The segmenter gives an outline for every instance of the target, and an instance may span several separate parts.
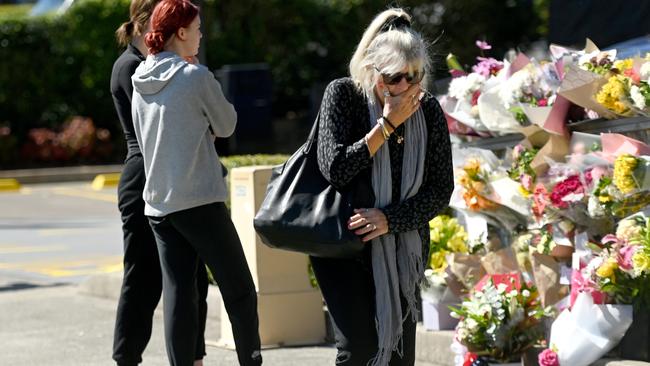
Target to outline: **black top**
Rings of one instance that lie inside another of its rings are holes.
[[[423,260],[427,263],[430,236],[428,222],[448,205],[454,186],[450,139],[444,114],[437,100],[432,95],[427,95],[422,99],[421,106],[424,113],[428,135],[423,182],[418,192],[413,196],[400,203],[402,164],[404,149],[403,144],[398,144],[393,133],[388,141],[389,146],[392,181],[392,203],[382,209],[388,220],[389,233],[398,233],[417,229],[423,241]],[[368,106],[364,93],[358,89],[350,78],[343,78],[332,81],[326,88],[320,110],[320,126],[318,138],[318,160],[320,169],[326,178],[334,187],[343,188],[354,178],[361,174],[365,179],[370,180],[373,160],[363,138],[370,130]],[[404,133],[404,125],[399,125],[396,131],[401,137]]]
[[[136,154],[140,154],[140,150],[137,141],[132,120],[131,107],[131,103],[133,88],[131,78],[138,66],[145,58],[137,48],[130,43],[127,48],[114,63],[111,76],[110,88],[117,114],[123,129],[128,149],[127,157]]]

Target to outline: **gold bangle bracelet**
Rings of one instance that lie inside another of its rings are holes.
[[[390,136],[390,134],[384,124],[383,120],[381,119],[377,121],[377,124],[380,126],[382,134],[384,138],[384,140],[388,140]]]

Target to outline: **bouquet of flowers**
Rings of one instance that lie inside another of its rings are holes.
[[[613,215],[619,217],[624,217],[640,211],[645,207],[650,205],[650,158],[643,156],[639,157],[628,154],[622,154],[617,157],[614,163],[613,176],[611,177],[601,178],[598,188],[594,193],[603,204],[602,206],[606,209]]]
[[[642,303],[650,306],[650,257],[650,221],[641,215],[636,215],[619,222],[616,235],[608,235],[602,239],[603,248],[592,259],[583,271],[583,275],[597,285],[598,290],[609,296],[617,304],[632,304],[638,300]]]
[[[528,197],[532,194],[533,188],[536,178],[536,171],[530,166],[539,150],[535,148],[525,148],[523,145],[519,144],[514,147],[512,155],[512,161],[511,168],[507,171],[510,178],[520,183],[520,191],[524,197]]]
[[[509,361],[516,357],[520,357],[522,353],[542,339],[543,335],[543,328],[540,321],[543,317],[551,315],[550,310],[542,308],[535,287],[522,282],[519,273],[501,276],[488,276],[486,280],[481,282],[474,293],[457,308],[453,309],[452,315],[458,318],[459,322],[456,328],[455,341],[466,347],[467,351],[482,357],[503,362]]]
[[[489,173],[483,168],[480,160],[474,157],[468,159],[463,167],[458,173],[458,183],[463,191],[462,196],[468,209],[474,211],[488,210],[496,208],[497,204],[488,198],[491,195],[492,191],[489,185]]]
[[[620,116],[650,115],[650,87],[648,80],[650,73],[650,63],[647,62],[641,65],[633,59],[616,60],[609,68],[607,75],[607,80],[597,92],[595,97],[597,102],[604,107]]]
[[[581,69],[592,72],[597,74],[604,75],[608,73],[612,68],[616,59],[617,50],[605,51],[601,51],[597,49],[596,50],[586,53],[584,51],[578,60],[578,64]]]
[[[480,49],[482,57],[477,57],[478,63],[472,67],[472,73],[466,73],[454,56],[450,54],[447,58],[448,65],[453,77],[448,89],[447,98],[443,104],[446,113],[454,119],[472,128],[477,131],[489,131],[481,121],[477,105],[479,97],[484,89],[494,82],[499,72],[504,66],[503,62],[485,56],[482,51],[491,49],[490,45],[482,41],[475,42]]]
[[[551,107],[556,99],[556,91],[560,85],[560,78],[555,68],[554,64],[548,62],[540,64],[531,61],[527,66],[513,74],[504,84],[499,92],[499,96],[506,107],[515,117],[518,122],[523,126],[527,125],[531,123],[529,116],[534,111],[526,107]],[[549,112],[551,108],[547,108]]]

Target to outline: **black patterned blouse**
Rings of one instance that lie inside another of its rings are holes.
[[[450,140],[444,113],[436,99],[430,95],[425,95],[421,104],[425,117],[428,135],[424,178],[419,191],[413,196],[400,203],[402,163],[404,150],[402,144],[398,144],[394,133],[389,140],[389,144],[392,181],[392,203],[382,209],[387,218],[389,233],[398,233],[418,229],[423,242],[423,260],[428,261],[429,235],[428,222],[447,206],[454,186]],[[325,178],[335,187],[342,188],[361,173],[364,179],[370,180],[371,170],[373,160],[363,138],[370,130],[368,106],[365,95],[358,89],[350,78],[343,78],[332,81],[326,88],[320,110],[320,122],[318,140],[318,165]],[[404,125],[397,127],[397,134],[404,136]]]

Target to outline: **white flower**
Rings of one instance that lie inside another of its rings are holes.
[[[504,283],[500,283],[499,285],[498,283],[497,289],[498,293],[505,293],[506,290],[508,286]]]
[[[640,68],[640,72],[641,80],[646,80],[650,79],[650,62],[644,62]]]
[[[530,291],[526,289],[525,288],[522,292],[523,297],[530,297]]]
[[[477,321],[472,318],[468,318],[466,322],[465,322],[467,329],[471,332],[476,331],[479,325]]]
[[[624,219],[619,222],[616,232],[616,237],[622,240],[628,241],[634,237],[638,236],[643,228],[638,225],[634,219]]]
[[[468,330],[463,327],[458,327],[456,330],[456,334],[459,340],[463,340],[467,338],[470,334]]]
[[[467,74],[469,75],[454,78],[451,82],[449,86],[449,90],[448,95],[459,100],[470,99],[473,93],[481,88],[485,82],[485,77],[479,74],[475,73]]]
[[[523,98],[525,92],[531,93],[530,92],[536,81],[535,76],[530,72],[528,67],[518,71],[503,83],[499,92],[499,96],[503,103],[508,107],[518,101],[522,96]]]
[[[596,196],[590,195],[588,201],[588,213],[590,217],[596,218],[605,216],[605,212],[604,208],[601,204]]]
[[[646,105],[645,98],[641,92],[639,87],[635,85],[633,85],[630,90],[630,96],[633,102],[635,107],[641,110],[645,109]]]

